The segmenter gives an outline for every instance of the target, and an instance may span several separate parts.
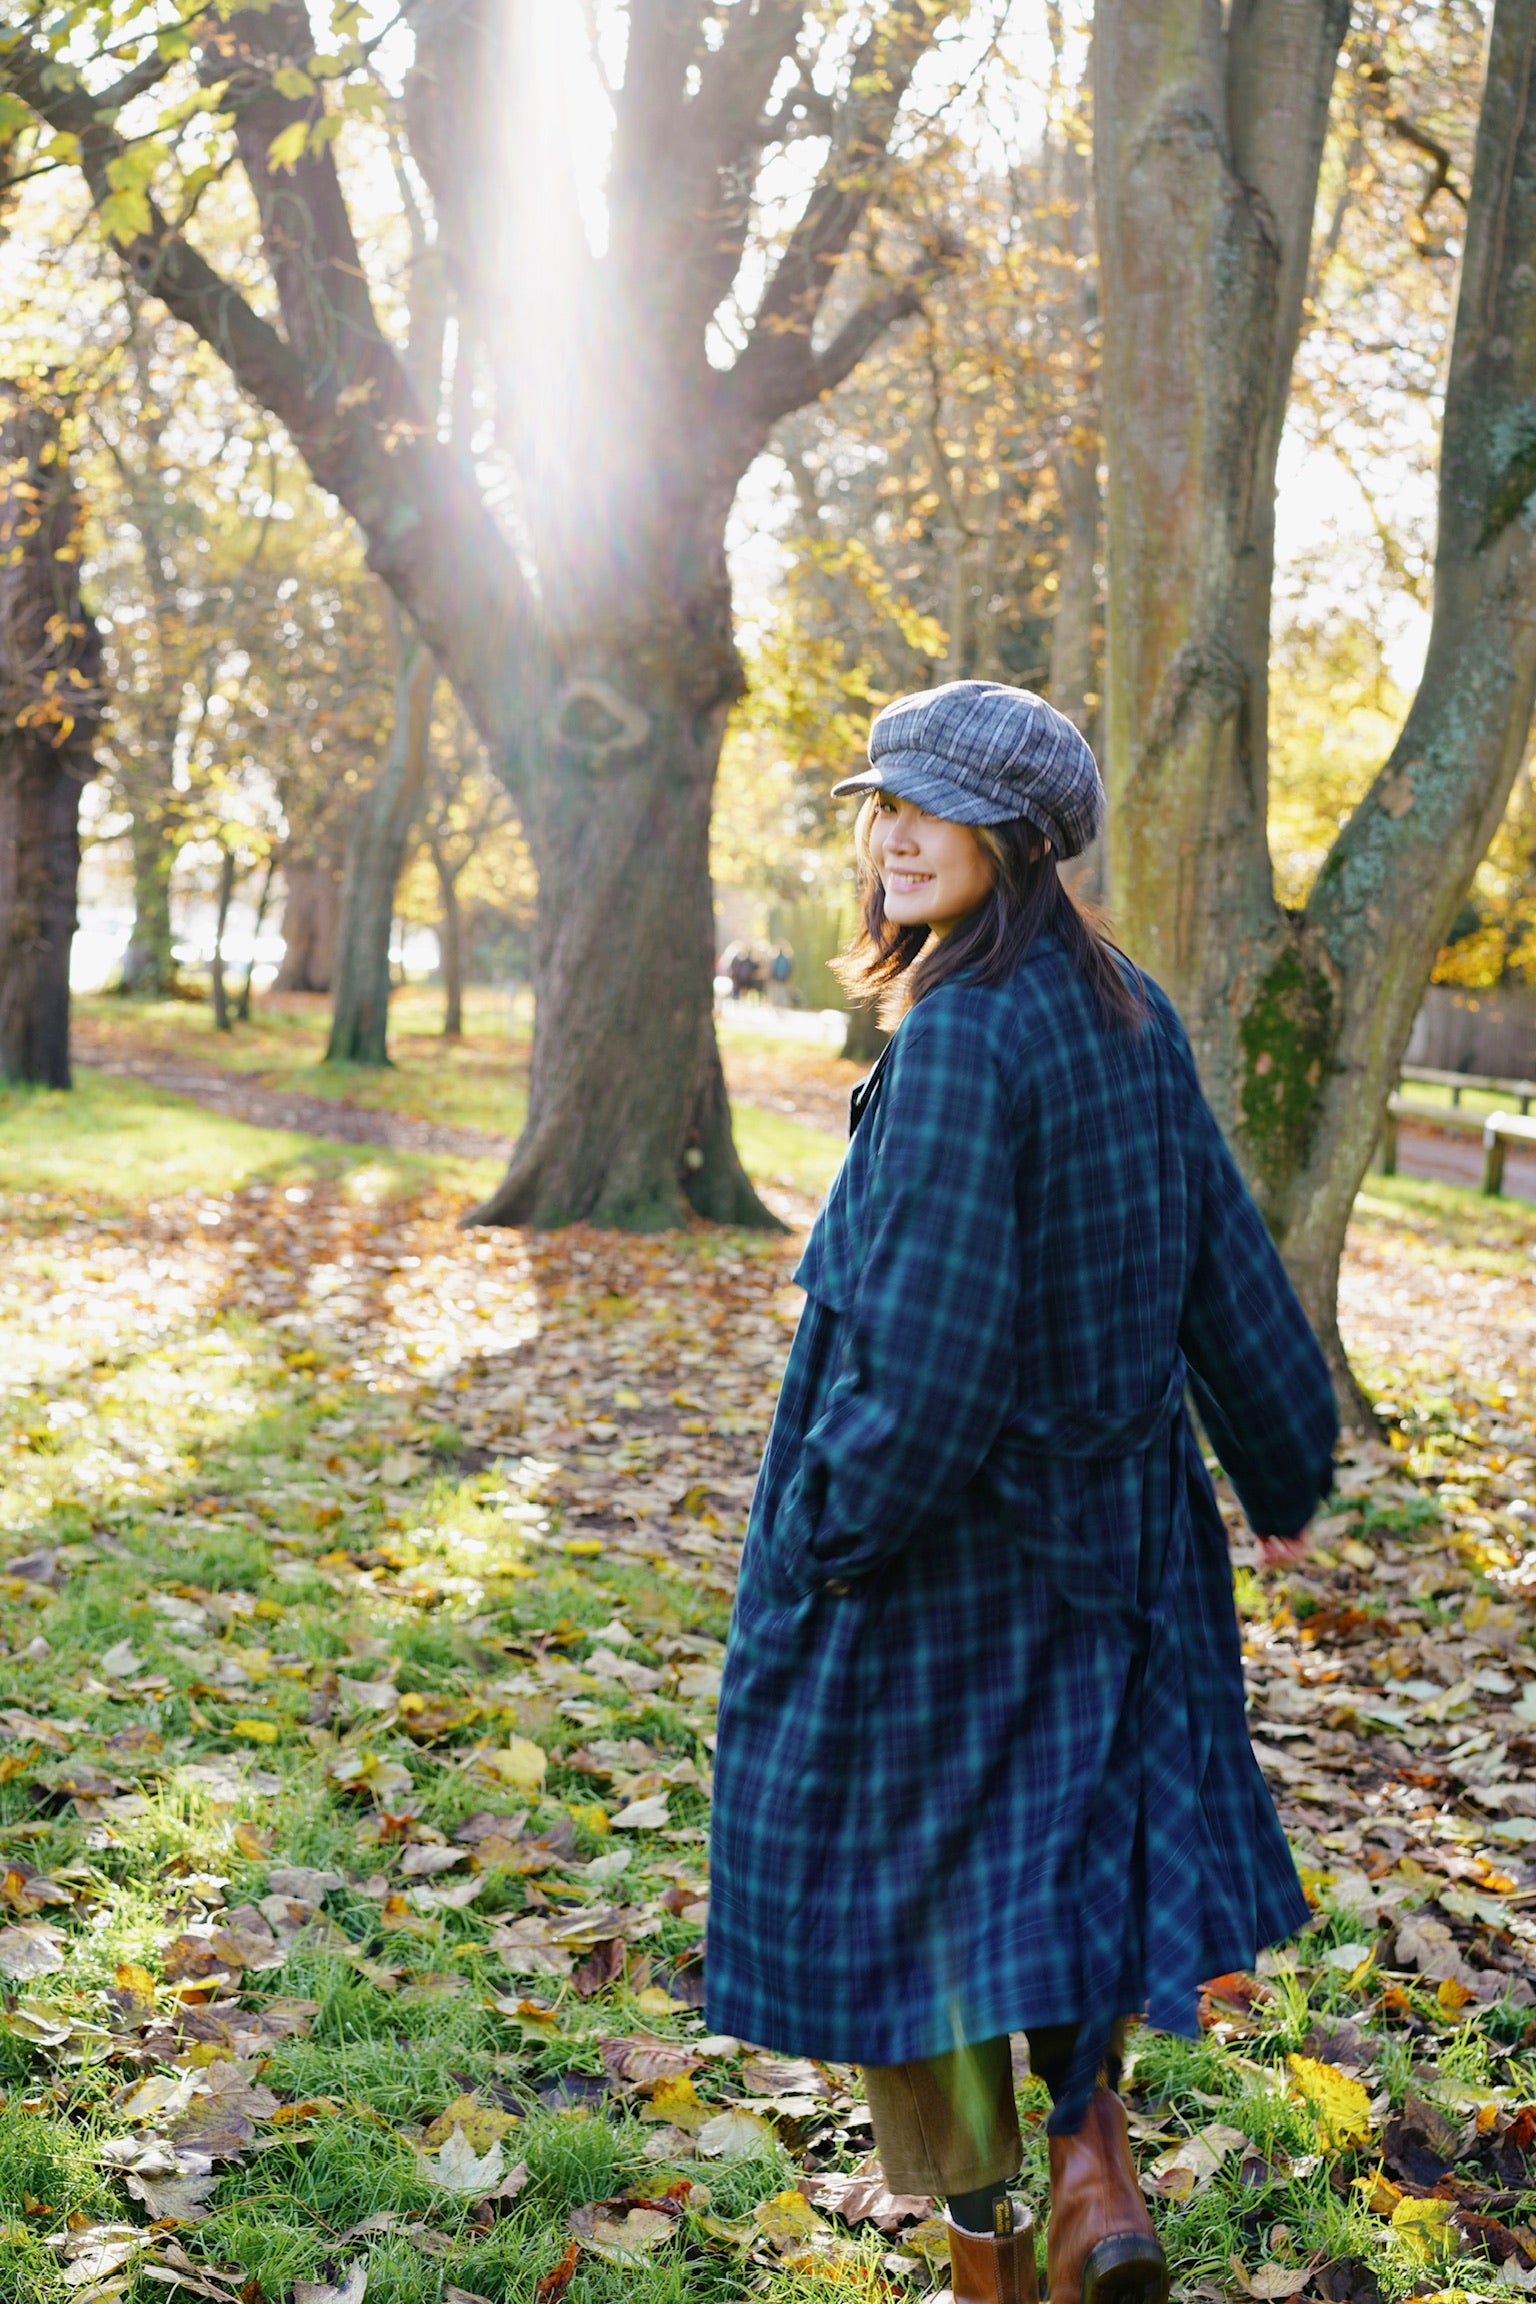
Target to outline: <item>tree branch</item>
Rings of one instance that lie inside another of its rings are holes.
[[[852,59],[848,96],[839,109],[827,161],[761,300],[748,344],[727,379],[723,396],[733,411],[754,424],[766,425],[825,390],[821,362],[812,351],[813,328],[832,277],[870,205],[899,107],[916,66],[933,41],[942,11],[930,0],[897,0],[882,16]]]
[[[821,354],[812,357],[816,397],[832,390],[847,377],[890,326],[922,309],[922,294],[920,281],[915,276],[884,294],[870,298],[858,306],[833,336]]]
[[[224,360],[239,387],[284,425],[317,484],[334,495],[358,523],[367,541],[369,564],[413,617],[427,645],[443,664],[503,775],[515,772],[506,737],[520,717],[519,697],[540,678],[544,654],[535,605],[515,556],[492,519],[470,472],[425,423],[397,358],[372,321],[371,305],[348,292],[341,309],[358,322],[339,343],[321,328],[313,365],[181,236],[150,201],[151,226],[118,251],[129,274]],[[49,85],[46,53],[21,41],[0,56],[4,82],[50,125],[79,137],[85,180],[98,209],[112,192],[106,169],[125,144],[84,91]],[[308,322],[325,290],[296,279],[292,291]]]

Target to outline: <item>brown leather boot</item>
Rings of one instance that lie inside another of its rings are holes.
[[[1005,2199],[1000,2208],[1011,2215],[1012,2231],[994,2236],[971,2233],[946,2216],[949,2231],[952,2304],[1039,2304],[1036,2273],[1034,2220],[1027,2206]]]
[[[1166,2304],[1170,2284],[1166,2259],[1137,2183],[1123,2104],[1107,2087],[1100,2086],[1092,2097],[1079,2133],[1049,2138],[1051,2207],[1048,2231],[1048,2291],[1050,2304]]]

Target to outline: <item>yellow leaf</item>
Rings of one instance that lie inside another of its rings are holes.
[[[267,157],[269,166],[275,170],[292,170],[303,156],[308,142],[309,124],[307,120],[301,119],[289,123],[269,143]]]
[[[1442,2012],[1448,2015],[1455,2014],[1475,1999],[1474,1993],[1455,1977],[1441,1979],[1436,1992],[1437,2002]]]
[[[247,1718],[233,1721],[230,1732],[236,1737],[256,1743],[270,1744],[278,1741],[279,1731],[277,1724],[269,1721]]]
[[[289,64],[281,67],[273,74],[272,85],[279,94],[293,101],[315,93],[316,85],[309,75],[297,66]]]
[[[581,1804],[568,1804],[568,1813],[577,1826],[596,1836],[606,1836],[610,1829],[608,1811],[599,1803]]]
[[[513,1737],[506,1749],[481,1754],[481,1765],[505,1784],[526,1795],[533,1795],[542,1786],[548,1765],[547,1756],[543,1749],[528,1739]]]
[[[1404,2196],[1400,2189],[1388,2178],[1380,2167],[1369,2174],[1355,2179],[1355,2188],[1360,2196],[1362,2205],[1374,2214],[1390,2217]]]
[[[753,2210],[753,2218],[771,2244],[780,2249],[801,2244],[813,2235],[827,2229],[824,2221],[801,2192],[790,2188],[759,2203]]]
[[[641,1396],[631,1389],[619,1388],[613,1393],[613,1403],[616,1407],[631,1410],[639,1410],[643,1404]]]
[[[575,1539],[565,1542],[563,1549],[567,1556],[574,1558],[594,1558],[602,1555],[605,1549],[603,1542],[597,1539]]]
[[[148,201],[142,191],[131,189],[110,193],[100,204],[98,212],[102,227],[110,238],[123,245],[152,230],[152,216]]]
[[[460,2094],[425,2129],[423,2139],[425,2146],[437,2148],[446,2143],[456,2127],[462,2130],[466,2141],[476,2154],[483,2155],[492,2144],[502,2139],[518,2123],[517,2116],[485,2104],[473,2094]]]
[[[655,2083],[645,2117],[662,2121],[691,2133],[697,2131],[711,2115],[710,2109],[699,2101],[690,2076],[684,2074],[663,2077]]]
[[[1368,2142],[1370,2131],[1369,2094],[1365,2087],[1331,2064],[1294,2054],[1287,2058],[1297,2092],[1311,2106],[1317,2118],[1321,2141],[1326,2149],[1342,2149]]]
[[[657,1986],[647,1986],[635,1996],[635,2007],[644,2015],[652,2017],[676,2013],[685,2010],[689,2004],[674,1998],[662,1988]]]
[[[1438,2198],[1422,2199],[1405,2197],[1392,2209],[1391,2224],[1410,2252],[1426,2263],[1447,2251],[1455,2237],[1449,2226],[1449,2219],[1456,2206],[1455,2201]]]

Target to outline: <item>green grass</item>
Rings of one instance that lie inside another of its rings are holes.
[[[206,1007],[180,1001],[129,1003],[103,995],[79,1003],[86,1045],[148,1052],[166,1061],[187,1055],[269,1086],[420,1119],[484,1130],[511,1142],[521,1127],[526,1108],[529,1018],[519,1010],[516,1035],[509,1034],[507,995],[474,991],[466,996],[466,1037],[449,1043],[435,1029],[441,997],[427,988],[409,987],[397,993],[392,1004],[391,1067],[334,1066],[322,1063],[328,1004],[316,998],[258,1002],[252,1021],[229,1034],[216,1033]],[[819,1199],[835,1174],[844,1147],[837,1135],[740,1102],[734,1111],[735,1140],[753,1178]],[[101,1076],[82,1065],[79,1078],[89,1097]],[[476,1197],[489,1188],[489,1178],[476,1186]]]
[[[0,1085],[0,1196],[54,1195],[83,1203],[96,1213],[121,1215],[167,1194],[221,1194],[254,1183],[300,1187],[319,1179],[346,1180],[349,1188],[374,1198],[422,1192],[432,1181],[478,1195],[488,1190],[499,1172],[495,1163],[430,1159],[380,1148],[342,1145],[292,1132],[253,1127],[203,1109],[189,1100],[81,1066],[71,1092]]]
[[[136,1813],[81,1813],[68,1798],[62,1754],[0,1741],[0,1851],[71,1885],[68,1967],[7,1992],[0,2041],[0,2304],[64,2304],[60,2258],[42,2245],[70,2216],[147,2221],[97,2155],[132,2127],[115,2099],[149,2074],[178,2075],[165,2046],[128,2061],[106,1999],[126,1962],[150,1970],[166,2015],[165,1946],[197,1911],[194,1883],[221,1880],[225,1909],[261,1896],[278,1861],[334,1868],[346,1881],[325,1903],[336,1938],[243,1979],[241,2004],[310,2003],[306,2027],[253,2060],[246,2076],[310,2114],[258,2132],[178,2241],[273,2304],[367,2256],[369,2304],[441,2304],[447,2290],[520,2304],[563,2258],[574,2208],[691,2179],[713,2196],[654,2257],[626,2266],[583,2255],[565,2304],[815,2304],[882,2295],[888,2239],[864,2232],[820,2271],[754,2254],[754,2212],[800,2172],[792,2141],[733,2164],[651,2159],[643,2100],[558,2111],[535,2092],[557,2074],[600,2072],[603,2039],[639,2033],[696,2044],[703,2021],[637,1996],[699,1939],[696,1925],[658,1902],[679,1879],[702,1879],[701,1843],[641,1835],[618,1894],[659,1908],[629,1976],[584,1999],[559,1979],[514,1978],[486,1946],[487,1924],[592,1894],[585,1867],[620,1837],[594,1829],[591,1803],[619,1804],[583,1756],[605,1738],[708,1771],[709,1702],[581,1675],[596,1633],[618,1615],[636,1636],[626,1654],[659,1672],[674,1640],[721,1640],[730,1598],[718,1585],[617,1554],[567,1556],[562,1485],[538,1489],[539,1469],[460,1469],[453,1418],[477,1356],[434,1340],[437,1322],[522,1250],[453,1231],[451,1205],[477,1171],[245,1127],[131,1084],[84,1072],[74,1094],[0,1097],[0,1259],[17,1337],[51,1346],[0,1401],[0,1560],[41,1544],[61,1548],[58,1588],[0,1576],[0,1705],[69,1724],[67,1765],[102,1767],[143,1800]],[[1493,2266],[1424,2259],[1360,2198],[1375,2151],[1317,2154],[1316,2123],[1288,2086],[1287,2060],[1319,2019],[1372,2025],[1373,2087],[1397,2106],[1436,2069],[1536,2098],[1522,2015],[1446,2018],[1428,1987],[1409,1991],[1413,2037],[1376,2018],[1370,1993],[1319,1961],[1358,1924],[1328,1906],[1326,1888],[1297,1968],[1229,2039],[1136,2039],[1134,2102],[1175,2141],[1216,2120],[1243,2130],[1275,2174],[1246,2179],[1235,2153],[1192,2199],[1158,2205],[1180,2293],[1231,2291],[1231,2264],[1359,2258],[1392,2300],[1452,2284],[1492,2294]],[[473,1810],[528,1808],[530,1833],[580,1820],[570,1862],[544,1873],[493,1872],[468,1910],[389,1911],[367,1887],[378,1869],[403,1893],[399,1842],[381,1804],[341,1783],[337,1765],[359,1751],[408,1772],[419,1836],[450,1835]],[[305,1297],[270,1308],[231,1278],[174,1309],[183,1264],[248,1233],[258,1277],[300,1257],[272,1225],[286,1189],[305,1193],[303,1246],[319,1269],[388,1269],[424,1292],[416,1328],[382,1312],[350,1338],[325,1330]],[[1536,1212],[1404,1178],[1372,1180],[1359,1218],[1430,1255],[1520,1262],[1536,1236]],[[463,2093],[521,2111],[503,2146],[529,2177],[507,2212],[484,2221],[422,2176],[422,2129]],[[561,1368],[580,1364],[600,1234],[537,1244],[531,1315]],[[732,1347],[710,1291],[772,1247],[712,1233],[665,1249],[703,1337],[691,1386],[721,1383]],[[438,1742],[415,1744],[397,1722],[309,1718],[331,1676],[374,1677],[461,1708]],[[745,1107],[737,1118],[749,1162],[816,1190],[811,1154],[834,1160],[835,1140]],[[529,1800],[497,1787],[476,1754],[515,1735],[542,1746],[549,1774]],[[1047,2197],[1042,2092],[1025,2084],[1026,2190],[1043,2230]],[[31,2042],[13,2017],[16,2002],[77,2022],[80,2062]],[[739,2057],[724,2055],[695,2075],[701,2093],[721,2103],[745,2092]],[[705,1794],[687,1783],[670,1795],[679,1830],[703,1823]],[[869,2141],[857,2126],[821,2154],[823,2165],[854,2166]],[[214,1760],[246,1773],[230,1798],[194,1772]],[[592,1320],[629,1316],[601,1276]],[[137,1671],[111,1676],[102,1659],[126,1638]],[[172,1620],[187,1601],[214,1612],[196,1635]],[[129,2271],[127,2304],[168,2292]],[[547,2014],[515,2012],[519,1992],[547,2003]]]

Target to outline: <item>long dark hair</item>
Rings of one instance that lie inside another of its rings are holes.
[[[1146,1014],[1146,995],[1137,971],[1111,943],[1098,916],[1079,903],[1061,881],[1056,855],[1039,831],[1024,818],[972,829],[993,864],[993,886],[983,903],[942,938],[933,939],[926,925],[899,926],[885,917],[883,885],[870,857],[869,829],[879,797],[873,795],[859,814],[856,837],[862,921],[848,949],[831,966],[854,1000],[876,1005],[881,1023],[890,1030],[909,1007],[964,971],[974,982],[997,987],[1012,977],[1038,936],[1051,931],[1058,939],[1075,971],[1084,978],[1106,1026],[1137,1029]]]

